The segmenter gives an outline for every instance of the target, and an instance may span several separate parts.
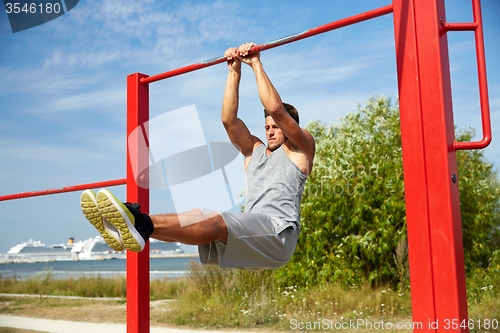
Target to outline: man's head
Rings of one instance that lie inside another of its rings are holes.
[[[281,146],[287,139],[287,138],[282,131],[276,124],[274,120],[266,110],[264,110],[265,120],[265,127],[266,131],[267,145],[269,150],[273,151]],[[283,103],[284,108],[295,121],[299,124],[299,117],[298,112],[291,104]]]

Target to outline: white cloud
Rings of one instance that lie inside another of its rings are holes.
[[[62,59],[82,68],[90,67],[94,68],[101,64],[115,61],[127,63],[164,65],[174,59],[196,58],[210,50],[215,50],[211,46],[214,42],[230,39],[238,29],[251,28],[254,22],[238,12],[242,9],[234,4],[219,1],[194,5],[183,2],[178,9],[166,8],[165,4],[148,1],[137,2],[132,0],[122,1],[113,0],[111,1],[90,1],[79,4],[77,11],[72,12],[71,20],[66,21],[72,28],[65,27],[63,21],[57,22],[66,32],[65,38],[67,42],[57,50],[49,50],[54,53],[48,57],[46,64],[60,66],[57,60]],[[78,33],[76,39],[74,31],[82,30],[86,34]]]
[[[31,99],[35,96],[65,92],[69,90],[80,90],[92,85],[92,83],[100,80],[99,76],[71,75],[63,71],[52,72],[46,68],[42,68],[37,66],[32,67],[27,64],[21,67],[8,67],[6,66],[0,67],[0,74],[3,78],[0,84],[0,95],[6,96],[18,93],[29,93]]]
[[[65,69],[71,72],[78,68],[92,68],[90,69],[100,68],[106,64],[110,64],[117,60],[119,56],[117,52],[109,49],[103,50],[90,50],[82,51],[79,53],[69,53],[61,47],[51,51],[43,61],[42,69],[46,70],[47,72],[59,68],[62,64]]]
[[[77,148],[73,146],[69,147],[63,144],[53,144],[27,140],[7,138],[1,138],[2,145],[0,147],[0,154],[5,161],[9,161],[16,160],[29,162],[30,161],[47,161],[63,167],[73,164],[86,164],[90,161],[99,161],[103,163],[114,160],[117,155],[110,153],[109,147],[113,147],[113,144],[107,145],[101,149],[95,149],[94,147],[86,148]]]
[[[85,111],[100,110],[105,111],[103,108],[109,108],[124,105],[126,100],[126,89],[114,89],[112,90],[97,91],[60,98],[51,103],[46,107],[45,112],[65,112],[75,110]]]

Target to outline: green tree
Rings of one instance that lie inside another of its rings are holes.
[[[349,286],[365,282],[373,284],[401,282],[404,277],[401,264],[404,260],[395,256],[396,250],[406,239],[406,225],[399,107],[383,96],[370,99],[364,107],[358,106],[358,112],[346,115],[337,125],[329,126],[315,120],[306,127],[316,139],[317,149],[313,171],[308,180],[303,194],[301,222],[302,228],[295,254],[287,265],[275,274],[285,284],[306,286],[330,280],[340,281]],[[485,160],[480,151],[458,153],[460,185],[467,272],[477,265],[487,266],[494,250],[499,244],[498,228],[500,224],[499,193],[500,185],[492,168]],[[471,137],[473,133],[469,130],[458,136],[461,141]]]
[[[482,269],[489,267],[495,250],[500,249],[500,183],[492,165],[485,160],[483,150],[458,151],[457,158],[459,180],[461,215],[464,250],[464,256],[466,271],[470,272],[477,268]],[[475,133],[473,128],[457,133],[457,141],[471,141]]]

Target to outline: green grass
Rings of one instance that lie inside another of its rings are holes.
[[[489,331],[498,333],[499,329],[491,329],[489,330],[482,327],[480,331],[477,326],[479,320],[484,323],[485,320],[491,320],[496,319],[498,324],[500,321],[500,266],[498,263],[494,263],[486,270],[477,269],[467,281],[468,306],[469,316],[476,324],[475,329],[471,329],[471,333]]]
[[[36,294],[41,295],[71,296],[94,297],[126,297],[126,277],[122,276],[104,278],[99,276],[95,277],[88,277],[84,276],[76,278],[60,279],[52,279],[52,272],[48,270],[31,277],[23,280],[18,278],[2,279],[0,275],[0,293]],[[165,278],[152,280],[150,285],[151,291],[151,299],[168,299],[177,298],[180,294],[185,289],[186,283],[185,279],[173,280]]]
[[[35,276],[22,280],[15,277],[10,279],[0,279],[0,293],[7,293],[31,294],[48,295],[73,296],[94,297],[126,297],[126,277],[103,278],[101,277],[85,277],[62,279],[52,279],[52,273],[50,270],[39,273]]]
[[[290,319],[305,321],[312,321],[326,319],[340,321],[361,318],[411,318],[411,301],[408,293],[395,291],[390,288],[372,288],[368,286],[352,286],[347,290],[336,283],[326,284],[304,289],[298,286],[277,286],[272,272],[251,272],[239,270],[224,270],[211,266],[191,265],[187,288],[172,311],[166,312],[161,321],[180,325],[188,325],[193,327],[228,328],[263,328],[290,329]]]
[[[175,305],[155,319],[157,322],[196,327],[223,328],[259,328],[290,329],[290,320],[294,319],[304,322],[311,322],[324,320],[343,321],[362,319],[374,322],[381,319],[385,321],[411,321],[411,297],[408,289],[395,290],[390,287],[372,287],[368,285],[353,285],[347,289],[339,283],[326,283],[309,288],[281,285],[272,271],[254,272],[232,269],[224,269],[192,263],[187,278],[174,280],[158,279],[151,281],[151,300],[176,299]],[[11,293],[82,296],[93,297],[126,297],[126,279],[122,277],[105,278],[97,277],[68,278],[64,280],[52,279],[50,271],[25,280],[13,279],[0,279],[0,293]],[[500,275],[495,272],[479,271],[467,280],[469,311],[469,317],[475,321],[489,319],[500,319]],[[488,332],[482,327],[481,332]],[[470,332],[480,332],[476,329]],[[496,331],[492,327],[489,331]]]
[[[0,333],[42,333],[44,332],[37,331],[20,329],[5,327],[0,327]]]

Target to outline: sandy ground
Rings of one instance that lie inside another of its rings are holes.
[[[15,313],[0,314],[0,333],[38,333],[42,332],[59,333],[126,333],[126,306],[123,299],[115,298],[89,298],[77,297],[43,296],[52,306],[37,307],[40,296],[32,295],[0,294],[0,296],[18,298],[34,298],[34,300],[15,307]],[[178,328],[151,326],[150,333],[195,333],[206,332],[207,330],[182,329]],[[171,301],[164,300],[150,302],[152,313],[166,311],[171,305]],[[11,305],[10,302],[0,302],[0,308]],[[256,331],[231,331],[231,333],[250,333]],[[84,302],[76,306],[75,302]],[[109,322],[112,316],[114,323]],[[66,305],[60,302],[68,302]]]
[[[6,315],[0,315],[0,326],[5,327],[14,328],[18,330],[10,331],[14,333],[29,332],[70,333],[122,333],[126,332],[126,325],[122,324],[115,324],[93,323],[79,322],[60,320],[41,319]],[[150,327],[150,333],[199,333],[204,331],[194,330],[189,330],[170,328]],[[242,331],[230,331],[233,333],[245,333]],[[9,330],[5,330],[5,332],[9,332]]]

